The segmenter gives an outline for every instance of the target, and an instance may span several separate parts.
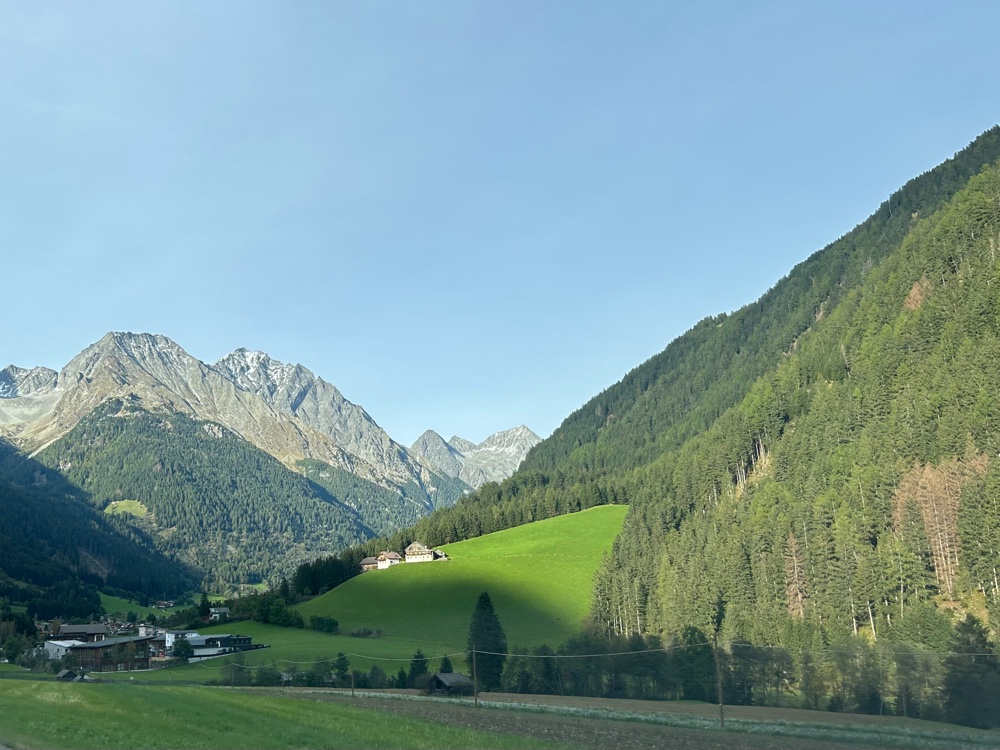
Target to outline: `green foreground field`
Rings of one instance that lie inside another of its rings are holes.
[[[157,686],[107,683],[59,683],[49,679],[0,679],[0,748],[70,750],[133,748],[372,748],[540,748],[586,750],[668,748],[672,750],[847,750],[858,747],[909,748],[916,750],[989,750],[1000,745],[999,734],[897,717],[865,716],[755,707],[729,708],[725,731],[719,728],[716,706],[701,703],[618,700],[548,696],[483,695],[478,706],[471,701],[421,697],[410,691],[356,694],[337,690]]]
[[[213,750],[253,748],[498,748],[568,748],[556,743],[458,727],[341,704],[317,703],[274,696],[207,688],[70,683],[12,680],[1,680],[0,685],[0,745],[13,748],[67,750],[134,748],[202,748]]]

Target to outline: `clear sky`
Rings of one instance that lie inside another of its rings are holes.
[[[363,407],[397,440],[408,445],[427,428],[476,441],[522,422],[546,437],[570,413],[707,315],[732,311],[759,297],[798,262],[858,224],[901,184],[952,155],[1000,120],[1000,2],[586,2],[582,0],[231,2],[0,2],[0,282],[4,319],[0,365],[60,367],[109,330],[163,333],[207,363],[242,345],[309,368]]]

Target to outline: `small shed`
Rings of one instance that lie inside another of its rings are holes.
[[[57,680],[66,681],[78,681],[83,678],[75,671],[70,669],[64,669],[57,673],[56,678]]]
[[[428,692],[432,694],[447,695],[471,695],[475,689],[473,683],[466,675],[459,673],[435,673],[428,682]]]

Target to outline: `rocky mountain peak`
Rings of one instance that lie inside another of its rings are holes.
[[[459,477],[462,467],[463,454],[443,439],[439,434],[432,430],[426,430],[410,448],[410,452],[422,458],[429,464],[451,477]]]
[[[0,398],[8,399],[27,396],[38,393],[50,392],[55,389],[58,375],[56,371],[43,367],[37,367],[29,369],[20,368],[14,365],[10,365],[0,371]]]
[[[459,478],[467,484],[476,488],[489,481],[502,481],[514,473],[532,447],[542,440],[526,426],[523,425],[493,434],[477,445],[468,440],[454,436],[446,444],[434,430],[426,431],[409,450],[443,473]]]
[[[155,377],[162,375],[172,377],[176,372],[187,370],[200,363],[169,338],[158,334],[122,332],[109,332],[97,342],[86,348],[65,366],[59,376],[59,387],[66,387],[81,381],[90,381],[102,374],[111,374],[119,384],[125,384],[129,372],[138,370]]]
[[[263,396],[272,397],[280,391],[289,388],[293,381],[312,381],[316,380],[312,373],[300,365],[289,365],[274,359],[264,352],[239,348],[214,363],[213,368],[229,379],[242,389]]]

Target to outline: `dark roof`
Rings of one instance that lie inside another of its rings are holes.
[[[64,679],[71,680],[77,678],[78,674],[74,671],[70,669],[64,669],[57,673],[56,678],[59,679]]]
[[[89,624],[75,625],[62,623],[64,624],[60,624],[59,635],[64,635],[72,633],[99,634],[106,634],[109,632],[107,626],[99,623],[95,624]]]
[[[367,557],[362,559],[360,563],[362,565],[368,565],[377,563],[377,557]]]
[[[100,641],[85,643],[71,647],[71,650],[90,649],[101,649],[132,642],[144,642],[153,640],[154,636],[123,636],[125,637],[108,638]]]
[[[463,674],[459,673],[436,673],[433,677],[449,688],[464,686],[470,686],[473,684],[471,680]]]

